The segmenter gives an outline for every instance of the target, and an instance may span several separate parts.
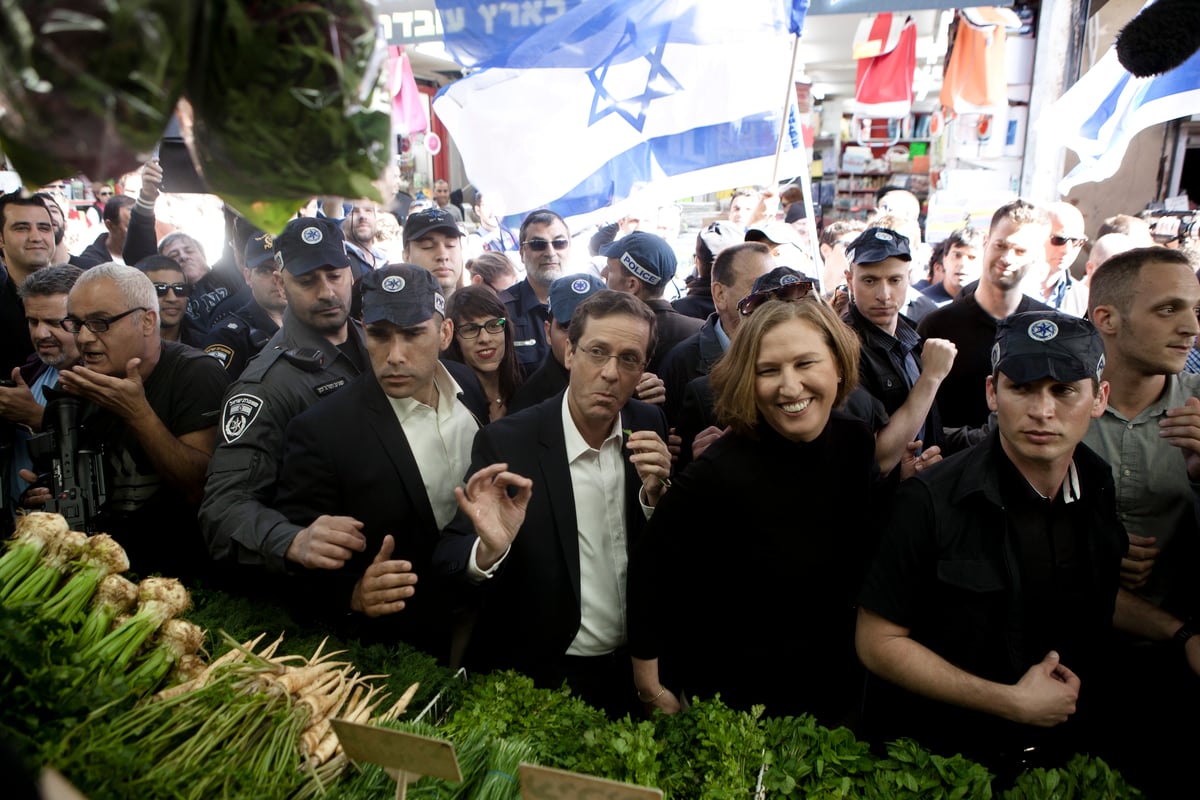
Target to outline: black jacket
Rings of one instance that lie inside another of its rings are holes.
[[[852,301],[844,319],[858,333],[861,344],[859,368],[860,386],[881,402],[888,415],[892,415],[907,401],[910,390],[904,373],[902,360],[905,353],[911,351],[918,370],[922,370],[921,353],[921,338],[909,321],[902,315],[898,318],[896,336],[890,336],[864,316]],[[944,445],[940,417],[935,400],[925,419],[923,445],[927,447]]]
[[[1001,468],[1008,468],[996,430],[985,442],[952,457],[900,485],[886,530],[860,596],[860,605],[909,630],[911,637],[960,668],[988,680],[1013,684],[1046,654],[1026,645],[1028,614],[1061,616],[1062,609],[1026,609],[1018,551],[1019,534],[1010,527],[1008,509],[1016,500],[1002,492]],[[1079,499],[1065,506],[1086,544],[1069,565],[1086,589],[1074,606],[1086,609],[1066,621],[1067,641],[1057,646],[1064,665],[1078,673],[1085,687],[1102,684],[1096,652],[1111,634],[1121,560],[1129,541],[1116,513],[1114,485],[1109,465],[1081,443],[1073,454],[1081,489]],[[1019,753],[1026,745],[1046,746],[1068,731],[1035,729],[912,695],[881,679],[872,679],[863,712],[870,731],[878,739],[910,735],[937,753],[949,746],[979,760],[986,753]]]
[[[512,668],[527,672],[544,672],[546,663],[564,654],[578,633],[581,617],[579,539],[571,478],[566,456],[562,414],[562,394],[524,411],[498,420],[481,429],[474,442],[470,473],[497,462],[507,462],[509,470],[533,480],[533,491],[520,532],[495,576],[481,586],[481,608],[467,653],[467,666],[485,669]],[[435,553],[435,567],[449,575],[464,575],[476,537],[472,524],[460,515],[445,530]],[[666,440],[665,419],[660,408],[631,399],[621,413],[621,427],[637,430],[654,430]],[[634,547],[646,522],[638,498],[641,484],[634,467],[625,460],[627,542]]]
[[[657,336],[655,348],[649,359],[647,371],[657,374],[664,356],[677,344],[697,332],[704,325],[701,320],[678,313],[669,302],[660,297],[645,301],[656,316],[657,324]]]
[[[708,374],[716,362],[723,354],[724,350],[716,329],[718,318],[715,312],[708,316],[700,330],[680,342],[662,359],[658,374],[665,384],[666,396],[664,407],[669,423],[674,426],[683,403],[685,389],[688,383],[694,379]]]

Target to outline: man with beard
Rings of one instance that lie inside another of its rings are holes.
[[[998,322],[1016,313],[1051,309],[1021,292],[1021,282],[1031,267],[1043,259],[1050,232],[1050,220],[1045,210],[1023,199],[1016,199],[994,212],[984,244],[982,273],[975,292],[964,292],[954,301],[926,316],[917,327],[922,338],[949,339],[958,349],[953,366],[938,391],[937,402],[943,425],[950,428],[983,426],[990,416],[985,393],[986,379],[990,373],[990,360]]]
[[[186,281],[181,267],[169,257],[155,255],[142,259],[134,266],[149,277],[154,285],[158,299],[160,331],[163,340],[177,342],[196,348],[202,347],[202,335],[186,316],[186,306],[191,287]]]
[[[31,274],[49,265],[54,252],[53,227],[50,214],[42,200],[15,192],[0,197],[0,249],[3,253],[4,269],[0,270],[0,337],[0,377],[7,376],[12,369],[23,364],[33,351],[25,321],[24,309],[18,294],[18,288]]]
[[[243,274],[252,296],[250,301],[234,312],[210,331],[204,345],[204,351],[222,363],[233,381],[240,377],[249,360],[259,353],[270,339],[279,330],[287,304],[281,274],[276,270],[274,240],[271,234],[259,233],[248,240],[245,247]]]
[[[329,219],[305,217],[292,220],[273,243],[287,302],[281,328],[226,393],[218,446],[211,463],[199,518],[211,557],[217,560],[283,571],[289,560],[310,567],[324,543],[350,531],[347,518],[321,516],[306,528],[290,523],[283,514],[268,506],[276,492],[284,446],[284,432],[292,417],[339,389],[369,366],[359,325],[349,319],[352,283],[350,265],[340,227]],[[304,547],[291,548],[301,533]]]
[[[78,361],[78,350],[73,336],[62,327],[61,322],[67,316],[67,295],[82,271],[77,267],[63,265],[43,268],[30,275],[17,290],[24,305],[26,323],[35,351],[24,365],[11,371],[10,379],[14,386],[0,386],[0,416],[7,424],[2,427],[13,432],[11,460],[0,465],[11,470],[3,473],[11,478],[2,486],[14,503],[29,484],[18,476],[20,469],[31,469],[32,465],[26,444],[32,431],[40,431],[45,399],[44,390],[58,383],[59,369],[68,367]],[[0,529],[10,530],[11,516],[7,514],[0,522]]]
[[[378,233],[377,208],[373,201],[362,199],[353,204],[342,224],[342,230],[345,237],[347,251],[351,258],[356,284],[368,272],[381,268],[389,262],[387,256],[374,245]]]
[[[556,213],[548,209],[532,211],[523,221],[520,230],[520,253],[526,269],[526,278],[500,294],[500,299],[508,308],[510,324],[514,325],[514,342],[523,379],[528,376],[541,365],[550,349],[545,332],[545,324],[549,319],[548,301],[551,282],[562,275],[563,265],[569,260],[571,244],[570,234],[564,220]]]

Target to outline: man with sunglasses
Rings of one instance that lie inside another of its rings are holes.
[[[232,380],[237,380],[251,358],[258,354],[280,328],[287,305],[282,278],[277,269],[274,257],[274,238],[271,234],[259,233],[249,238],[245,246],[243,275],[252,296],[250,301],[235,311],[209,331],[203,346],[204,351],[222,363]]]
[[[353,536],[355,530],[341,518],[321,516],[306,528],[292,523],[271,505],[279,488],[279,465],[284,452],[286,426],[297,414],[340,389],[366,369],[369,363],[359,325],[350,320],[351,270],[340,225],[326,218],[303,217],[291,220],[272,244],[287,302],[281,327],[227,393],[221,420],[221,441],[213,457],[199,518],[210,554],[215,560],[282,572],[296,567],[314,568],[326,544]]]
[[[169,257],[154,255],[141,260],[134,266],[146,275],[154,285],[158,299],[158,308],[160,320],[160,331],[164,341],[178,342],[198,349],[203,345],[203,336],[186,316],[187,300],[191,287],[186,281],[182,268]]]
[[[859,367],[860,385],[880,401],[890,416],[889,437],[899,437],[899,441],[877,442],[877,447],[887,451],[914,442],[916,447],[940,447],[943,443],[941,421],[935,402],[936,392],[952,366],[956,351],[954,344],[946,339],[930,339],[923,342],[912,324],[900,313],[908,291],[911,256],[908,239],[897,231],[872,226],[854,239],[845,249],[849,265],[844,275],[850,288],[851,302],[843,319],[858,333],[862,346]]]
[[[1051,225],[1050,234],[1045,247],[1047,271],[1034,296],[1059,311],[1078,317],[1083,317],[1087,314],[1088,296],[1087,287],[1072,276],[1070,270],[1083,246],[1088,242],[1085,232],[1085,220],[1078,208],[1070,203],[1059,201],[1046,206]]]
[[[548,208],[530,212],[523,221],[519,233],[521,257],[526,271],[525,278],[502,292],[499,297],[507,305],[509,321],[514,325],[514,343],[523,379],[527,377],[543,363],[549,351],[544,325],[549,318],[548,303],[550,284],[562,274],[564,265],[569,261],[571,245],[570,234],[563,218]]]
[[[422,267],[434,275],[444,296],[448,299],[460,285],[464,266],[462,240],[464,234],[454,216],[448,211],[439,207],[434,207],[410,214],[406,219],[403,232],[403,257],[406,262]]]
[[[103,447],[108,495],[96,527],[113,535],[128,552],[133,571],[139,574],[197,575],[206,561],[196,518],[209,460],[214,449],[221,398],[229,381],[223,370],[197,350],[161,339],[157,294],[151,279],[133,267],[105,263],[82,273],[70,291],[64,328],[74,335],[82,364],[60,372],[60,387],[90,402],[93,408],[83,411],[82,425],[93,447]]]

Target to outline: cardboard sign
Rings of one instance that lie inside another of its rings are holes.
[[[519,768],[521,792],[523,800],[661,800],[663,794],[661,790],[627,784],[571,772],[522,763]]]
[[[405,781],[413,781],[422,776],[428,775],[450,781],[461,781],[462,777],[453,746],[450,742],[405,732],[334,719],[332,725],[346,754],[355,761],[373,764],[401,772]]]

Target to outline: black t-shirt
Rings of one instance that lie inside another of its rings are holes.
[[[986,400],[986,377],[991,374],[991,351],[994,344],[998,321],[980,306],[972,293],[962,295],[956,300],[929,314],[918,324],[918,331],[923,339],[936,338],[948,339],[956,345],[957,353],[951,370],[937,392],[937,407],[944,427],[955,428],[964,426],[981,427],[986,423],[990,414]],[[1023,296],[1015,313],[1053,309],[1027,296]]]
[[[150,459],[130,429],[118,417],[104,410],[93,407],[83,420],[89,441],[104,444],[107,499],[102,507],[101,529],[111,533],[129,554],[132,570],[142,576],[155,571],[170,575],[194,574],[207,559],[197,521],[198,504],[188,502],[179,491],[159,477]],[[160,360],[143,386],[150,407],[175,437],[218,425],[228,375],[216,360],[195,349],[177,343],[163,342]]]

